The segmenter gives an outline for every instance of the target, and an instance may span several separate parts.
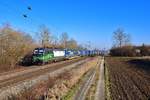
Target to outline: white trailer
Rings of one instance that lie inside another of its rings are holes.
[[[65,58],[65,51],[63,50],[56,49],[54,50],[53,51],[54,55],[54,59],[55,61],[64,60]]]

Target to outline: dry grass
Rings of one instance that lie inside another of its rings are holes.
[[[38,84],[32,88],[30,89],[26,89],[26,91],[21,93],[21,94],[17,96],[13,96],[13,98],[16,98],[12,100],[42,100],[46,99],[53,100],[57,100],[64,96],[64,95],[68,93],[68,92],[80,79],[84,74],[85,73],[91,68],[94,66],[95,66],[97,59],[94,59],[90,62],[88,62],[84,64],[72,69],[72,70],[67,71],[55,77],[49,77],[48,81],[44,81]]]
[[[98,64],[95,69],[96,69],[96,74],[94,78],[93,82],[86,96],[86,100],[94,100],[95,98],[96,89],[99,78],[99,73],[100,75],[99,71],[100,69],[99,64]]]

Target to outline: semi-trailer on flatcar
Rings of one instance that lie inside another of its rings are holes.
[[[35,48],[33,52],[33,58],[32,56],[33,60],[33,63],[36,64],[44,64],[46,63],[59,61],[64,60],[72,59],[77,57],[92,56],[99,55],[100,53],[100,51],[96,50],[80,50],[64,49],[58,49],[42,48]]]

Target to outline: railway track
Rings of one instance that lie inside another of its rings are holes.
[[[10,86],[19,82],[23,81],[27,79],[32,79],[30,78],[36,77],[43,74],[50,72],[52,72],[59,69],[64,67],[68,65],[70,65],[81,60],[86,59],[84,58],[80,58],[72,60],[62,62],[60,63],[56,63],[52,65],[39,66],[41,67],[36,69],[33,68],[33,70],[31,69],[21,72],[23,71],[17,72],[19,74],[14,73],[16,72],[10,74],[13,74],[11,75],[9,74],[3,75],[0,76],[0,89],[5,87]],[[37,67],[39,67],[38,65]]]
[[[30,88],[40,82],[46,80],[48,80],[49,76],[52,77],[60,74],[61,73],[65,72],[66,70],[70,70],[75,67],[79,66],[84,63],[92,59],[88,58],[79,58],[77,59],[76,59],[60,63],[56,63],[52,65],[54,66],[47,67],[43,66],[45,68],[40,68],[39,70],[35,70],[31,72],[27,73],[28,72],[21,74],[23,75],[12,75],[12,77],[8,78],[4,78],[0,80],[0,100],[7,100],[9,96],[15,95],[29,88]],[[1,75],[0,77],[2,77]]]
[[[50,67],[56,66],[60,64],[60,65],[66,63],[70,63],[75,60],[76,61],[84,59],[85,58],[76,58],[76,59],[64,61],[53,63],[45,65],[40,66],[36,66],[24,67],[20,69],[10,71],[6,72],[0,73],[0,81],[6,79],[10,78],[11,77],[12,77],[26,73],[27,73],[38,70],[44,69]]]

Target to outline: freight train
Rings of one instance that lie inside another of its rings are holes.
[[[41,48],[35,48],[35,50],[33,52],[33,62],[34,64],[41,63],[45,63],[43,64],[50,62],[54,62],[64,60],[66,60],[78,57],[91,56],[100,55],[100,51],[98,50],[79,50],[63,49],[57,49]]]
[[[63,60],[67,60],[79,57],[92,56],[99,55],[101,54],[100,50],[80,50],[64,49],[59,49],[43,48],[35,48],[33,51],[32,55],[32,59],[31,57],[30,59],[33,65],[34,64],[44,64],[52,62],[62,61]],[[27,61],[28,60],[23,60],[24,63],[26,63]],[[29,63],[29,60],[28,62]]]

